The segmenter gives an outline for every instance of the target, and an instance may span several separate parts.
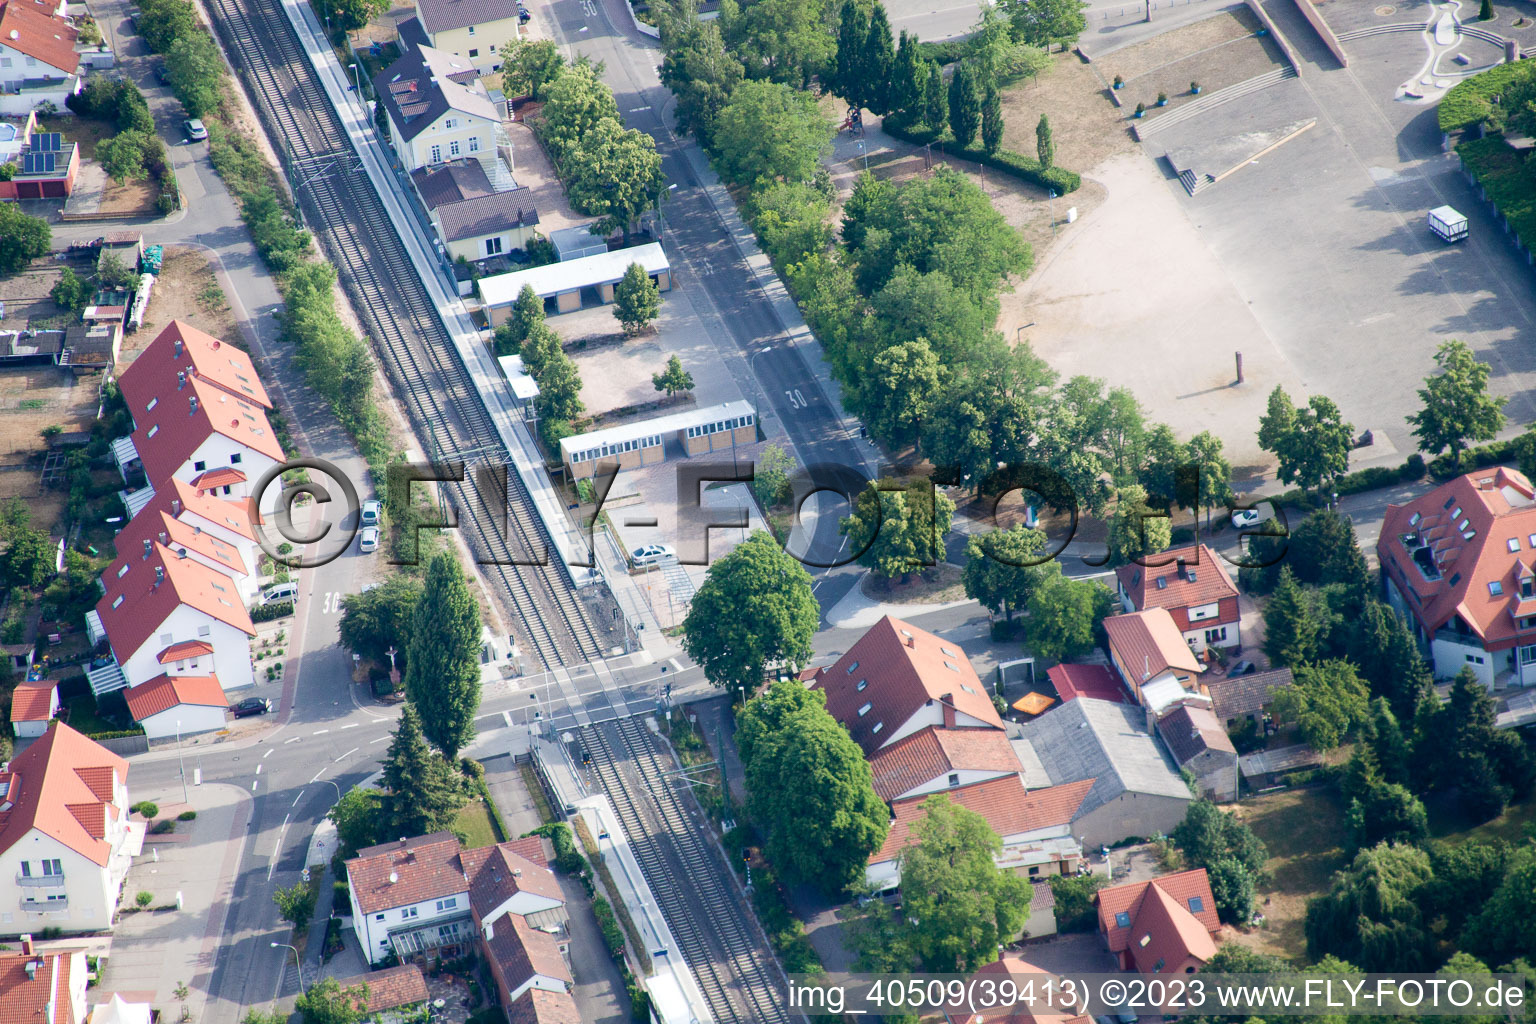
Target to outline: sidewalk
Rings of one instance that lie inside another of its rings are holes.
[[[136,797],[158,802],[162,818],[173,817],[190,807],[199,813],[194,822],[177,822],[176,842],[145,842],[144,852],[128,871],[121,907],[133,907],[138,891],[153,893],[152,908],[175,903],[179,893],[184,908],[120,914],[100,984],[93,991],[93,1001],[104,1001],[116,992],[129,1001],[149,1002],[171,1021],[179,1017],[181,1004],[172,994],[179,982],[191,989],[186,1004],[195,1019],[201,1020],[240,861],[251,812],[249,794],[234,786],[213,783],[190,790],[191,805],[179,801],[180,792],[136,792]]]

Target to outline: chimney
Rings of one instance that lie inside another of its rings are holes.
[[[153,548],[153,542],[149,539],[144,539],[143,544],[143,558],[146,559],[151,555]]]
[[[1142,681],[1144,682],[1150,679],[1150,675],[1149,655],[1144,655],[1144,670],[1142,676]]]
[[[912,649],[915,649],[915,638],[910,636],[906,638],[906,646]]]
[[[1182,580],[1187,579],[1187,564],[1185,558],[1181,557],[1176,560],[1176,565],[1177,577]]]
[[[183,370],[178,370],[177,374],[178,384],[177,390],[183,390],[186,384],[186,372]]]
[[[198,408],[198,400],[196,396],[189,396],[189,415],[195,415]]]
[[[178,338],[174,340],[173,349],[173,358],[178,360],[182,357],[184,349],[184,344],[182,338]]]
[[[158,537],[159,541],[163,544],[167,542],[168,536],[166,531],[163,530],[159,532]]]
[[[25,970],[29,981],[35,980],[38,961],[29,960],[25,965]]]
[[[178,559],[186,559],[188,556],[187,549],[184,547],[178,549]]]
[[[164,566],[156,566],[156,586],[164,582],[165,574]]]
[[[178,497],[171,501],[173,517],[179,517],[181,509],[181,503]]]
[[[34,951],[33,941],[33,937],[30,933],[21,935],[20,938],[22,945],[22,952],[23,956],[32,956]]]

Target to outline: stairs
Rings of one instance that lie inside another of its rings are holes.
[[[1338,36],[1339,42],[1344,42],[1367,37],[1406,32],[1421,33],[1426,31],[1427,25],[1420,23],[1410,23],[1408,24],[1393,24],[1372,26],[1343,33]]]
[[[693,582],[687,571],[679,562],[675,556],[664,558],[660,564],[661,572],[673,599],[685,614],[695,592]]]
[[[1215,178],[1209,174],[1196,175],[1193,171],[1185,170],[1179,172],[1179,179],[1188,194],[1193,197],[1211,185],[1215,184]]]
[[[1221,105],[1262,90],[1281,81],[1298,77],[1294,67],[1286,66],[1191,101],[1146,122],[1133,125],[1133,131],[1138,141],[1143,141],[1150,136]]]

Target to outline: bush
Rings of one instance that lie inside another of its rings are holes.
[[[925,61],[936,61],[942,66],[956,62],[967,56],[970,51],[970,41],[961,39],[938,42],[922,42],[918,44],[918,56]]]
[[[295,606],[293,601],[288,601],[259,606],[250,612],[252,621],[256,623],[268,621],[294,614]]]
[[[1493,102],[1494,98],[1501,95],[1510,85],[1536,73],[1536,68],[1522,60],[1513,63],[1501,64],[1457,84],[1441,98],[1438,108],[1438,123],[1441,132],[1448,134],[1469,129],[1486,122],[1497,123],[1498,112]]]
[[[146,891],[141,891],[136,894],[135,901],[136,905],[140,908],[146,908],[154,901],[154,896],[152,892]]]
[[[1063,196],[1081,187],[1081,176],[1075,172],[1056,166],[1045,168],[1037,160],[1011,150],[1000,149],[990,155],[979,145],[955,147],[952,134],[946,126],[940,133],[926,127],[918,128],[896,115],[885,117],[882,127],[889,134],[918,145],[936,144],[943,152],[993,168]]]
[[[154,803],[146,800],[138,803],[130,809],[139,813],[146,819],[152,819],[158,815],[158,806]]]
[[[333,906],[340,907],[350,907],[350,887],[348,882],[343,880],[337,880],[333,882]]]
[[[1109,882],[1104,876],[1096,874],[1081,876],[1051,876],[1049,880],[1056,903],[1056,915],[1059,933],[1095,931],[1097,925],[1097,914],[1094,902],[1094,893]]]
[[[196,819],[197,813],[195,810],[190,809],[182,811],[178,816],[178,820],[183,821],[191,821]]]
[[[1536,189],[1531,188],[1529,152],[1516,150],[1501,135],[1491,135],[1485,138],[1464,142],[1456,147],[1464,166],[1485,192],[1487,199],[1497,207],[1522,245],[1529,250],[1536,242]],[[1527,62],[1504,67],[1525,67]]]
[[[1435,480],[1442,481],[1474,469],[1483,468],[1515,461],[1516,457],[1513,439],[1505,441],[1496,441],[1463,452],[1459,469],[1455,467],[1453,461],[1448,454],[1439,456],[1428,464],[1428,471]]]
[[[175,819],[166,818],[155,822],[150,831],[154,834],[168,834],[174,832],[176,825]]]
[[[87,738],[94,740],[104,740],[134,737],[145,735],[142,726],[137,726],[129,729],[90,733],[86,734]]]

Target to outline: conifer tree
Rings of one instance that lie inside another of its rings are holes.
[[[474,717],[480,701],[480,666],[481,626],[479,608],[456,558],[450,552],[438,552],[428,566],[422,598],[418,601],[410,640],[404,685],[407,695],[420,714],[423,733],[451,760],[474,736]]]

